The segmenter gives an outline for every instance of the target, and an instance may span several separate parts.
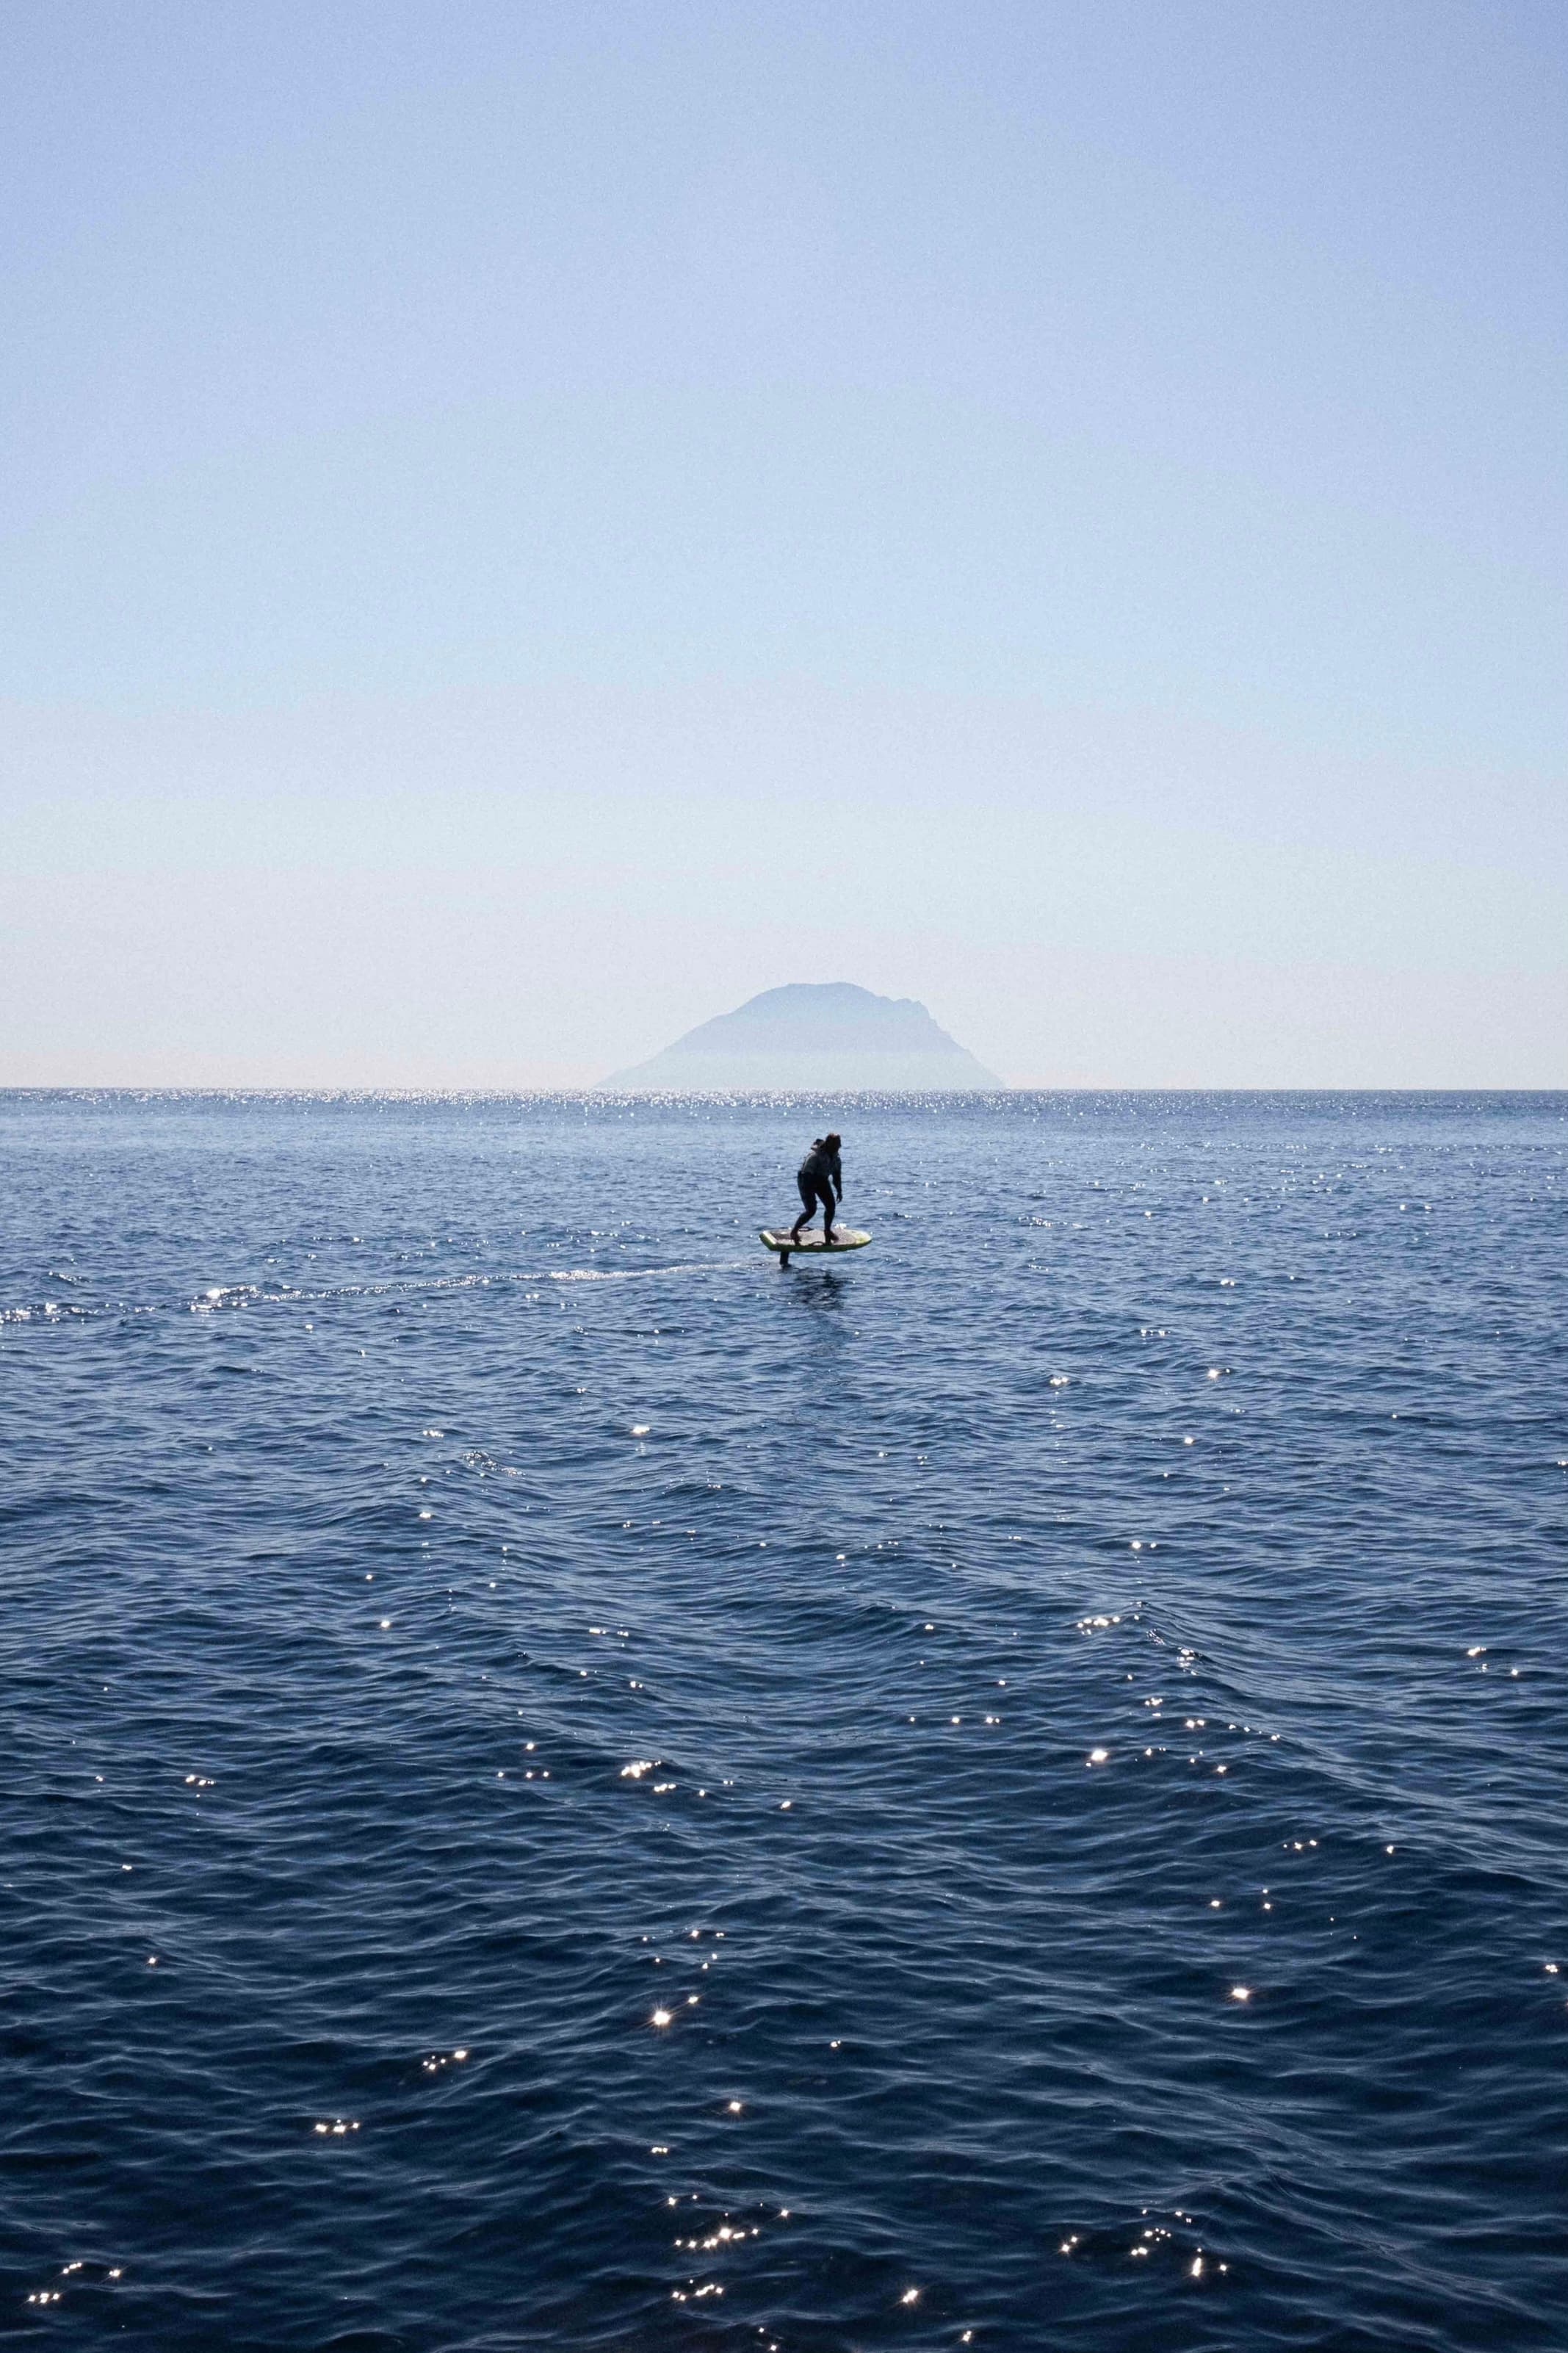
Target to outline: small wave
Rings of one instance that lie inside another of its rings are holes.
[[[619,1270],[578,1269],[553,1271],[547,1276],[519,1279],[566,1282],[616,1282],[643,1280],[652,1277],[702,1271],[735,1271],[750,1263],[749,1260],[736,1259],[731,1261],[683,1262],[665,1267]]]
[[[90,1320],[110,1312],[103,1304],[46,1300],[0,1308],[0,1325],[33,1322],[46,1324]]]
[[[210,1285],[180,1303],[186,1313],[205,1315],[268,1305],[314,1305],[338,1301],[432,1294],[558,1283],[638,1282],[702,1272],[740,1271],[750,1262],[743,1258],[721,1261],[683,1261],[650,1267],[615,1269],[583,1267],[477,1272],[442,1277],[405,1278],[320,1286],[238,1282]],[[75,1302],[45,1299],[0,1306],[0,1324],[53,1324],[169,1312],[170,1303],[110,1301]]]
[[[253,1284],[235,1284],[212,1287],[187,1303],[191,1313],[203,1314],[218,1312],[224,1309],[245,1305],[263,1295],[258,1286]]]
[[[314,1304],[340,1300],[434,1294],[553,1282],[611,1282],[646,1280],[688,1273],[739,1270],[750,1261],[739,1259],[717,1261],[688,1261],[646,1268],[615,1269],[581,1268],[477,1272],[454,1276],[400,1278],[316,1287],[235,1284],[211,1287],[186,1303],[190,1312],[201,1314],[260,1304]]]

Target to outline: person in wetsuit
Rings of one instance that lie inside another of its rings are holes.
[[[797,1174],[797,1184],[804,1208],[791,1233],[791,1241],[798,1242],[803,1226],[811,1216],[818,1199],[823,1207],[825,1246],[833,1247],[833,1219],[836,1207],[842,1198],[843,1183],[840,1157],[841,1137],[833,1132],[815,1140]]]

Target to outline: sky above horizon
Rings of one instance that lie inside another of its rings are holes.
[[[1563,777],[1568,16],[1555,0],[971,0],[633,2],[369,0],[16,0],[0,24],[5,470],[0,485],[0,803],[11,877],[0,936],[0,1084],[525,1086],[591,1082],[770,986],[837,978],[910,997],[1015,1084],[1568,1086],[1568,797]]]

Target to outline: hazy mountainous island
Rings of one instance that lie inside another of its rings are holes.
[[[849,983],[789,985],[763,992],[738,1008],[698,1027],[648,1060],[601,1082],[606,1090],[696,1092],[726,1092],[994,1091],[1003,1083],[935,1023],[925,1008],[915,1000],[885,998]]]

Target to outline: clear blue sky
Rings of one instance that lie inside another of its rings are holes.
[[[1021,1083],[1568,1083],[1568,790],[1564,789],[1568,12],[1555,0],[836,0],[833,5],[505,0],[12,0],[0,20],[4,433],[0,656],[8,891],[0,937],[0,1082],[521,1084],[593,1078],[769,985],[839,976],[923,1000],[983,1059]]]

